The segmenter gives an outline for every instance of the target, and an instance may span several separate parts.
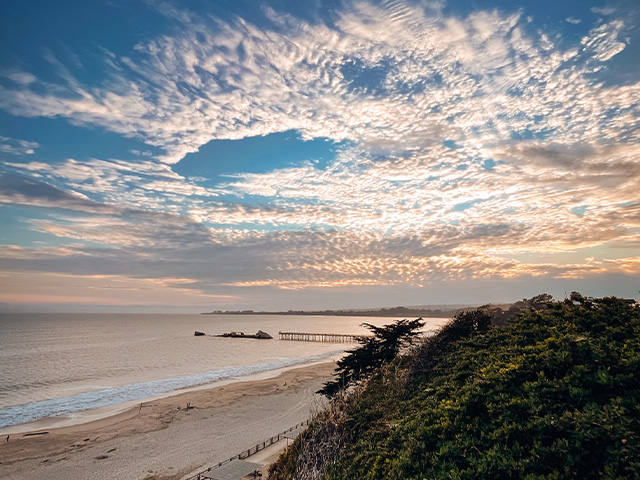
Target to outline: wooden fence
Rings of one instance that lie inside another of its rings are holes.
[[[270,438],[251,447],[228,459],[218,463],[186,479],[187,480],[198,480],[210,478],[209,474],[218,468],[235,460],[243,460],[276,443],[282,439],[285,438],[286,434],[298,428],[308,426],[310,421],[306,420]]]

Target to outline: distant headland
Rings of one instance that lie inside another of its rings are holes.
[[[383,308],[361,309],[319,310],[314,310],[262,311],[246,310],[224,311],[220,310],[201,313],[204,315],[306,315],[329,316],[351,316],[374,317],[424,317],[447,318],[454,316],[458,312],[473,306],[469,305],[439,305],[435,306],[406,307],[402,306]]]

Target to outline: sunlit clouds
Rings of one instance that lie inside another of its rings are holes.
[[[184,288],[185,284],[192,283],[191,279],[135,279],[114,275],[105,276],[97,275],[71,275],[47,273],[11,272],[0,272],[0,277],[7,286],[0,294],[0,302],[19,304],[37,304],[41,303],[102,306],[107,305],[124,305],[153,307],[159,304],[175,304],[196,303],[202,306],[233,301],[235,297],[227,296],[204,295],[198,292]]]
[[[286,290],[313,299],[316,291],[385,288],[390,298],[369,298],[374,305],[394,304],[393,289],[415,288],[415,304],[437,303],[442,294],[453,304],[455,285],[504,285],[515,279],[548,279],[556,290],[576,279],[594,287],[600,278],[636,278],[640,272],[640,81],[632,75],[614,75],[622,60],[638,53],[638,11],[614,6],[587,7],[548,25],[525,7],[456,10],[442,2],[345,2],[313,19],[264,5],[259,12],[224,15],[195,11],[167,1],[146,3],[170,25],[161,35],[144,35],[122,55],[101,47],[91,60],[100,59],[101,77],[89,78],[77,62],[49,49],[43,57],[50,69],[44,79],[25,62],[0,71],[0,110],[25,122],[46,119],[117,135],[142,144],[105,157],[98,148],[90,154],[54,158],[45,143],[0,132],[0,203],[19,209],[10,213],[26,240],[6,239],[0,249],[0,268],[22,279],[0,302],[81,303],[134,304],[135,295],[79,292],[30,293],[29,282],[46,284],[57,275],[87,279],[87,286],[109,278],[116,285],[149,289],[139,304],[150,305],[162,289],[169,291],[165,304],[268,305],[260,299]],[[300,142],[323,138],[336,148],[332,159],[299,158],[296,162],[248,171],[239,168],[214,179],[202,173],[180,174],[180,161],[215,139],[236,140],[290,131],[299,134]],[[631,294],[639,287],[608,284],[600,294]],[[492,287],[493,300],[509,299],[518,290],[502,295]]]

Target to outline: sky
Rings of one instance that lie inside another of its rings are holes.
[[[592,296],[640,297],[640,5],[635,1],[335,0],[215,1],[111,0],[77,1],[3,0],[0,10],[0,311],[196,312],[243,309],[266,310],[361,308],[407,305],[503,303],[547,292],[560,299],[573,290]]]

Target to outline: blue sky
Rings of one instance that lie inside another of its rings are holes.
[[[574,289],[586,294],[638,297],[640,266],[640,8],[635,1],[302,1],[101,1],[22,2],[6,0],[0,12],[0,310],[113,311],[198,311],[236,309],[312,309],[509,301],[546,292],[560,298]]]

